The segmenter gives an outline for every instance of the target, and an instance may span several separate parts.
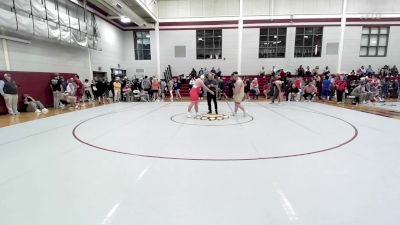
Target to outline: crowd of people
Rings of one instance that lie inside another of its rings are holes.
[[[243,83],[243,100],[258,99],[262,92],[267,99],[271,99],[271,103],[286,101],[311,101],[318,98],[323,101],[331,101],[335,99],[338,104],[343,103],[345,99],[352,99],[352,104],[363,104],[371,102],[382,102],[389,98],[400,98],[400,77],[396,66],[384,66],[376,71],[369,65],[366,69],[362,66],[348,74],[332,74],[327,66],[321,71],[317,65],[313,70],[308,65],[304,68],[301,64],[297,69],[295,74],[273,67],[268,74],[263,66],[258,77],[244,77],[243,81],[235,71],[229,79],[223,79],[220,68],[214,69],[201,68],[198,72],[193,68],[187,77],[181,76],[175,77],[169,80],[146,76],[141,79],[128,79],[128,77],[115,77],[109,82],[100,79],[90,81],[86,78],[83,83],[77,75],[68,80],[56,73],[49,83],[53,94],[53,108],[62,109],[68,106],[80,109],[85,101],[94,102],[101,104],[124,101],[168,101],[182,100],[181,91],[181,86],[184,82],[189,85],[190,99],[195,99],[194,94],[201,100],[206,95],[208,106],[208,112],[212,113],[211,103],[214,103],[214,111],[218,115],[217,100],[226,99],[238,102],[238,97],[235,90],[239,83]],[[18,101],[18,86],[8,72],[0,82],[0,93],[3,97],[9,114],[15,115],[19,114],[17,107]],[[28,93],[24,93],[24,110],[29,112],[44,113],[48,111],[43,104]],[[264,84],[260,87],[259,80],[264,78]],[[196,103],[191,106],[197,108]]]

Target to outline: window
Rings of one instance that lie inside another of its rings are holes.
[[[365,57],[385,57],[387,53],[387,49],[389,36],[389,27],[363,27],[362,32],[361,43],[360,52],[360,56]]]
[[[260,29],[259,53],[259,58],[284,58],[285,56],[286,42],[286,28],[268,28],[264,29]]]
[[[222,30],[197,30],[196,33],[196,45],[197,59],[221,59],[222,57]]]
[[[138,60],[151,60],[150,41],[150,33],[147,31],[137,31],[139,32],[134,32],[135,55],[135,59]]]
[[[321,57],[322,42],[323,32],[323,27],[299,27],[297,28],[296,28],[295,51],[294,56],[297,57]]]

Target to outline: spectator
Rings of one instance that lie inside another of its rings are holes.
[[[319,70],[319,66],[316,66],[313,70],[312,72],[314,76],[319,76],[320,75]]]
[[[311,83],[313,82],[309,82],[304,88],[303,92],[304,92],[303,96],[305,100],[309,102],[312,101],[313,97],[315,96],[317,92],[317,88]],[[307,98],[310,97],[309,99]]]
[[[220,69],[220,67],[218,67],[216,71],[216,75],[217,77],[221,77],[221,73],[222,73]]]
[[[152,85],[151,89],[152,87],[153,97],[153,101],[159,101],[158,97],[159,89],[159,85],[158,80],[154,77],[152,81]]]
[[[253,94],[254,92],[253,99],[258,99],[259,93],[260,93],[258,79],[256,78],[255,77],[251,83],[250,90],[252,90]]]
[[[260,76],[265,76],[266,74],[264,67],[262,67],[261,71],[259,73]]]
[[[107,86],[108,91],[106,92],[106,96],[109,97],[109,94],[111,90],[112,95],[111,97],[113,100],[114,101],[115,94],[114,89],[114,85],[113,87],[116,78],[114,77],[113,76],[111,80],[108,84],[108,88]]]
[[[321,98],[325,100],[329,100],[331,84],[331,82],[329,78],[329,76],[325,76],[325,78],[322,83],[322,85]]]
[[[216,71],[213,66],[210,72],[214,74],[216,74]]]
[[[360,84],[360,85],[353,89],[353,92],[352,90],[351,95],[355,97],[355,102],[353,103],[357,104],[359,103],[363,103],[365,104],[367,100],[369,101],[372,96],[372,93],[366,91],[366,86],[364,84]]]
[[[142,89],[146,92],[151,96],[151,83],[148,77],[146,75],[142,82]]]
[[[224,90],[225,88],[224,80],[220,77],[218,77],[218,89],[219,87],[218,96],[220,101],[222,98],[223,95],[226,100],[227,98],[227,97]]]
[[[93,101],[94,97],[93,98],[92,88],[91,84],[90,84],[88,79],[85,79],[84,82],[84,89],[85,95],[88,101]]]
[[[228,83],[228,96],[231,100],[233,98],[235,83],[236,82],[234,78],[235,73],[232,73],[232,74]]]
[[[120,78],[118,77],[116,77],[115,82],[113,84],[114,96],[113,101],[115,102],[119,102],[121,98],[121,91],[122,85],[120,81]]]
[[[26,107],[26,111],[29,112],[43,113],[47,113],[48,111],[40,101],[34,99],[34,98],[27,94],[24,94],[24,104]]]
[[[52,91],[53,95],[53,105],[54,109],[61,108],[65,107],[64,106],[60,101],[61,99],[61,95],[63,92],[63,88],[62,83],[58,74],[55,74],[55,75],[51,81],[50,83],[50,87]]]
[[[300,98],[300,91],[296,86],[294,83],[293,84],[289,86],[288,93],[288,100],[289,102],[293,100],[296,100],[294,101],[298,102]]]
[[[271,76],[275,76],[277,74],[277,70],[274,65],[271,70]]]
[[[251,82],[249,78],[248,78],[244,80],[244,88],[245,98],[246,102],[248,100],[250,100],[250,94],[251,86]]]
[[[164,101],[165,99],[165,95],[167,87],[166,81],[163,79],[161,79],[160,84],[159,92],[159,96],[161,96],[161,101]]]
[[[372,68],[370,64],[366,70],[366,74],[367,76],[371,75],[375,73]]]
[[[302,65],[301,64],[297,70],[297,75],[301,77],[304,77],[305,73],[305,71]]]
[[[392,65],[394,66],[391,68],[391,75],[394,76],[399,74],[397,73],[399,73],[397,68],[396,65]]]
[[[202,67],[199,71],[198,76],[200,76],[204,74],[204,71]]]
[[[98,94],[97,92],[96,81],[94,80],[93,79],[90,85],[94,99],[93,97],[93,101],[94,101],[98,99]]]
[[[193,67],[189,75],[191,77],[189,78],[193,78],[196,77],[197,73],[195,69]]]
[[[76,109],[81,108],[81,101],[83,105],[83,99],[84,87],[83,83],[79,80],[79,76],[77,75],[75,75],[74,78],[73,78],[76,85],[76,100],[77,102]]]
[[[305,76],[310,77],[312,74],[311,70],[309,66],[307,66],[305,72]]]
[[[19,115],[18,108],[18,87],[16,83],[12,78],[11,74],[7,73],[4,74],[4,79],[0,81],[0,93],[3,97],[9,114],[14,115]]]
[[[327,65],[323,71],[323,73],[325,76],[330,74],[330,71],[328,66]]]
[[[105,99],[107,96],[106,92],[108,91],[107,84],[105,81],[101,80],[101,81],[96,82],[95,86],[97,90],[97,93],[99,104],[105,104]]]
[[[179,76],[176,78],[174,78],[174,90],[176,95],[176,99],[180,98],[179,99],[180,101],[182,100],[181,93],[180,95],[181,81]]]
[[[168,88],[170,96],[170,101],[173,102],[173,95],[174,97],[173,93],[174,85],[174,81],[172,78],[168,83]]]
[[[66,79],[65,81],[63,76],[60,76],[60,79],[62,87],[62,92],[65,92],[67,88],[68,82]]]
[[[339,75],[338,78],[335,83],[336,89],[336,95],[337,103],[340,104],[342,103],[343,95],[346,89],[347,85],[347,84],[343,79],[343,77]]]

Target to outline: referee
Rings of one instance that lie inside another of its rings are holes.
[[[204,83],[210,90],[214,92],[214,95],[211,94],[207,92],[208,113],[209,114],[213,113],[212,112],[211,107],[211,100],[213,100],[215,109],[215,114],[218,114],[217,100],[216,98],[217,94],[218,83],[216,79],[214,79],[214,75],[212,73],[208,73],[207,78],[204,82]]]

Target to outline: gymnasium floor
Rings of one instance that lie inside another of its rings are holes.
[[[217,118],[187,118],[184,113],[188,104],[184,102],[162,103],[126,103],[112,104],[54,116],[6,127],[0,129],[0,225],[84,225],[104,224],[123,225],[133,224],[144,225],[314,225],[397,225],[400,205],[400,157],[399,120],[324,104],[302,102],[273,105],[262,102],[244,102],[250,115],[231,117],[232,103],[219,102],[219,112],[228,116]],[[206,104],[202,102],[199,109],[206,110]]]

